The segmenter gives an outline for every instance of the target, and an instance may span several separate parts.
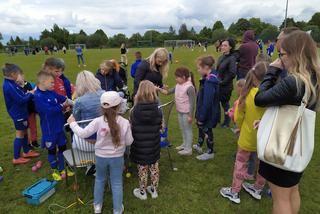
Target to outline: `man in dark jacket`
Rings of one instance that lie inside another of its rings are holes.
[[[259,46],[257,44],[255,40],[255,35],[253,30],[249,30],[244,33],[243,37],[242,44],[239,49],[239,60],[238,67],[237,80],[245,78],[248,71],[252,68],[255,63],[256,56],[258,55]]]

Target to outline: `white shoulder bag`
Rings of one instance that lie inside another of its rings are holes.
[[[313,111],[306,108],[308,99],[307,93],[305,93],[300,106],[289,105],[267,108],[260,122],[257,137],[257,146],[258,158],[262,161],[281,169],[294,172],[302,172],[306,168],[312,157],[314,146],[315,122],[316,116],[316,112]]]

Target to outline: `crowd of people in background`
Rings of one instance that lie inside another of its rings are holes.
[[[160,102],[159,93],[167,95],[174,94],[178,121],[182,135],[181,145],[176,147],[179,155],[190,156],[195,151],[199,161],[207,161],[214,158],[216,139],[212,131],[220,124],[221,128],[230,128],[233,122],[235,127],[233,131],[238,140],[231,185],[220,189],[220,194],[234,203],[240,204],[240,192],[242,188],[257,200],[261,200],[264,187],[268,185],[271,190],[273,203],[273,213],[298,213],[300,206],[299,183],[303,173],[286,171],[257,159],[257,129],[267,107],[286,105],[300,105],[305,91],[311,94],[307,104],[307,109],[318,110],[320,91],[320,63],[316,44],[308,34],[296,28],[286,28],[279,34],[276,44],[268,41],[267,56],[261,52],[263,45],[261,40],[257,42],[253,31],[249,30],[244,33],[240,47],[236,49],[236,41],[230,37],[217,42],[215,47],[222,55],[216,60],[210,55],[201,56],[196,59],[195,65],[200,76],[199,84],[195,83],[192,72],[186,66],[178,67],[174,73],[176,85],[169,88],[164,82],[168,75],[172,55],[164,48],[156,48],[152,54],[144,59],[140,51],[135,52],[135,61],[131,67],[131,76],[134,80],[133,85],[133,107],[127,120],[120,114],[127,86],[127,76],[125,68],[128,64],[128,49],[124,43],[120,47],[121,63],[113,59],[101,62],[95,74],[86,70],[79,72],[74,86],[64,74],[65,66],[63,59],[54,57],[47,58],[37,76],[36,86],[25,81],[22,70],[18,65],[6,63],[3,67],[4,82],[3,91],[7,110],[15,125],[16,133],[12,164],[24,164],[41,154],[30,149],[38,147],[35,117],[39,114],[42,133],[41,147],[47,150],[49,162],[54,180],[60,181],[65,175],[72,176],[73,172],[65,168],[63,156],[67,141],[63,129],[66,122],[70,125],[73,135],[73,146],[83,151],[94,151],[96,155],[94,197],[94,213],[102,213],[104,189],[108,168],[113,198],[113,214],[124,213],[122,172],[126,147],[130,147],[130,160],[137,165],[138,177],[138,187],[132,190],[135,197],[141,200],[146,200],[149,194],[153,200],[158,198],[160,174],[159,168],[160,150],[160,132],[162,128],[163,113],[159,108]],[[78,44],[75,49],[78,65],[85,66],[82,47]],[[237,99],[231,108],[230,103],[235,78]],[[193,144],[192,124],[198,127],[197,143]],[[279,57],[271,62],[274,49],[278,51]],[[86,146],[78,138],[85,139],[87,143],[95,146]],[[76,124],[82,120],[93,120],[85,124]],[[208,43],[204,42],[204,52],[208,52]],[[152,182],[148,185],[148,172]],[[32,135],[28,139],[28,127]],[[254,185],[246,181],[255,180]],[[51,49],[45,48],[46,54]],[[207,148],[203,149],[205,141]],[[66,48],[61,49],[66,53]]]

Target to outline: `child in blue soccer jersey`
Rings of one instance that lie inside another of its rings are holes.
[[[59,95],[54,91],[54,77],[52,74],[45,71],[40,71],[37,76],[38,83],[36,91],[34,97],[36,109],[39,114],[40,118],[40,122],[42,133],[42,147],[48,149],[48,161],[53,171],[52,175],[54,180],[58,181],[62,179],[61,176],[65,173],[64,166],[64,162],[63,153],[66,149],[66,137],[63,130],[64,126],[64,118],[63,109],[72,104],[66,97]],[[68,176],[72,176],[72,172],[68,172]]]
[[[3,91],[6,107],[8,112],[14,123],[16,131],[16,137],[14,141],[14,158],[12,161],[13,164],[25,164],[31,160],[27,158],[37,157],[41,154],[30,150],[28,143],[28,137],[27,133],[28,125],[28,103],[33,97],[33,91],[25,93],[21,87],[16,83],[16,81],[23,71],[17,66],[18,65],[6,63],[3,68],[4,81],[3,86]],[[23,154],[21,158],[20,155],[21,148],[23,148]]]

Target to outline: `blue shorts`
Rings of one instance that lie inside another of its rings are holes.
[[[65,132],[62,132],[58,133],[53,136],[43,136],[42,139],[42,148],[46,148],[48,150],[56,149],[57,146],[62,146],[66,145],[67,141],[66,137],[64,133]]]
[[[28,128],[28,120],[26,119],[19,119],[15,121],[14,120],[14,125],[16,130],[21,131],[27,130]]]

